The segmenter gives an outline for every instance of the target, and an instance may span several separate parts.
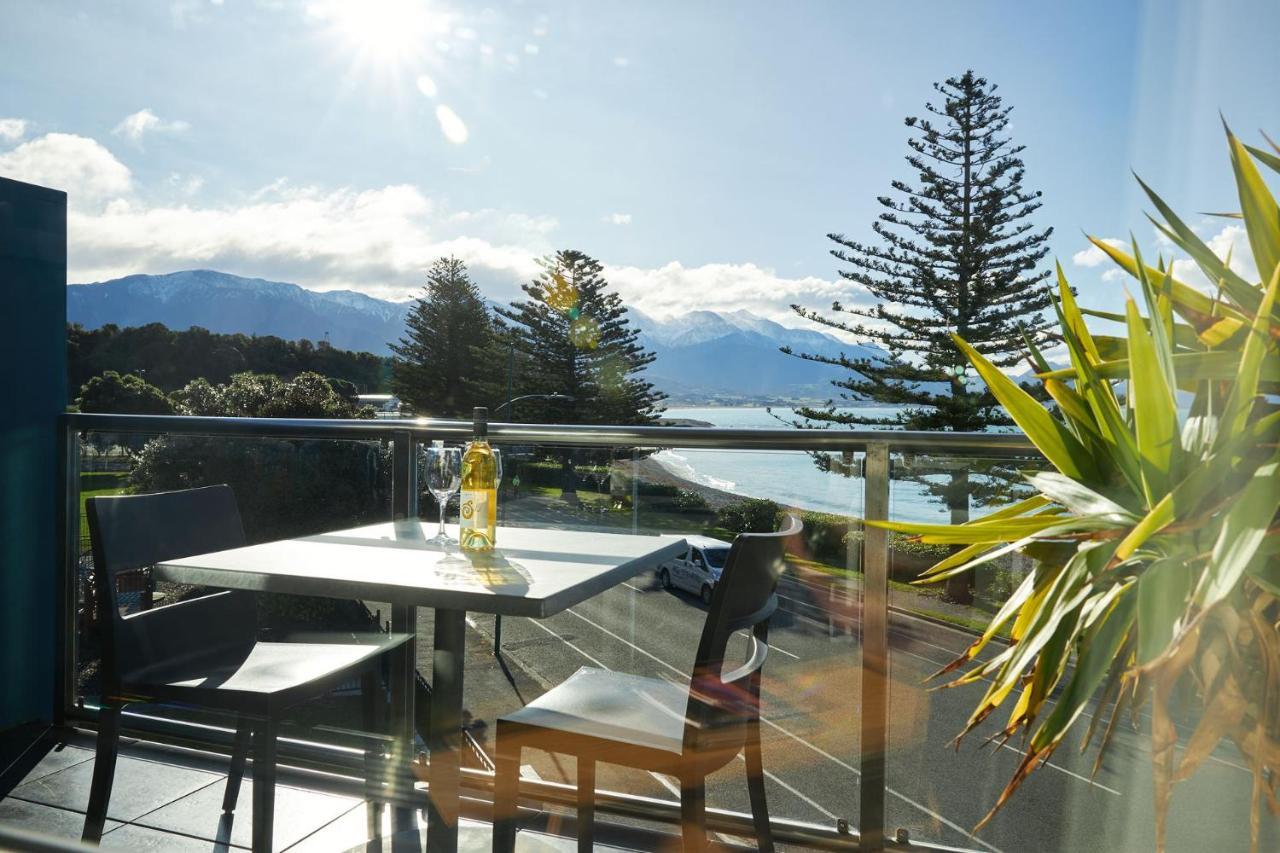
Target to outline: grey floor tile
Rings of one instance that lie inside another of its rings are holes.
[[[218,774],[122,756],[118,759],[107,817],[125,821],[131,821],[155,809],[181,798],[222,778]],[[9,795],[16,798],[83,812],[88,802],[94,761],[86,761],[15,788]]]
[[[296,846],[288,849],[288,853],[332,853],[337,850],[346,853],[378,853],[378,845],[369,845],[365,829],[365,810],[361,806]],[[572,853],[577,850],[576,840],[525,831],[517,835],[516,853]],[[463,820],[460,828],[458,848],[460,853],[489,853],[492,848],[491,825],[479,821]],[[389,853],[406,845],[397,845],[388,830],[388,821],[384,819],[384,828],[381,847],[382,853]],[[408,849],[426,849],[426,823],[420,819],[418,846],[409,845]],[[626,853],[616,848],[596,844],[595,850],[613,853]]]
[[[136,853],[212,853],[235,853],[239,848],[229,847],[225,844],[219,844],[203,839],[198,839],[131,824],[125,824],[103,835],[99,848],[109,850],[127,850]]]
[[[23,775],[22,779],[14,783],[14,787],[42,778],[93,758],[95,751],[83,747],[67,745],[60,746],[34,745],[33,750],[47,750],[35,765]],[[22,756],[19,762],[28,761],[34,759],[34,753]]]
[[[252,840],[252,779],[246,778],[242,783],[234,819],[224,820],[221,809],[225,783],[208,786],[137,819],[135,823],[149,827],[212,839],[229,840],[234,845],[250,847]],[[274,849],[283,850],[315,832],[361,803],[358,799],[277,784],[273,833]]]
[[[84,824],[84,813],[77,812],[11,798],[0,800],[0,824],[16,827],[64,839],[80,839]],[[118,821],[106,821],[105,832],[122,825]]]

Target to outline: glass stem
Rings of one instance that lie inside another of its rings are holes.
[[[437,537],[442,539],[447,536],[445,528],[445,518],[448,500],[447,495],[442,499],[437,495],[440,511],[439,525]]]

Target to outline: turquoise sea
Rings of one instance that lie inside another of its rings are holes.
[[[861,516],[862,512],[862,480],[821,471],[806,453],[795,451],[718,450],[676,448],[659,452],[653,458],[675,475],[711,487],[746,496],[768,498],[786,505],[845,515]],[[761,407],[680,407],[667,409],[665,417],[693,419],[710,423],[717,427],[769,429],[788,428],[795,414],[790,408],[775,407],[772,414]],[[946,521],[950,516],[937,502],[929,498],[917,483],[895,481],[891,486],[891,517],[902,520],[923,521]],[[884,407],[860,407],[849,411],[874,417],[892,414],[893,409]]]

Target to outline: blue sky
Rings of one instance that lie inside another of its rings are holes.
[[[70,280],[83,281],[200,266],[403,300],[418,291],[429,258],[445,252],[465,258],[492,298],[508,298],[534,270],[533,258],[555,248],[578,247],[600,258],[626,299],[654,315],[742,307],[786,321],[789,304],[864,300],[838,279],[826,232],[865,237],[891,179],[908,177],[903,116],[920,113],[934,82],[971,67],[994,82],[1014,109],[1012,133],[1026,147],[1027,186],[1045,192],[1040,223],[1054,226],[1053,251],[1092,304],[1115,308],[1122,286],[1085,248],[1082,231],[1117,239],[1134,231],[1151,254],[1159,250],[1128,169],[1135,169],[1247,269],[1248,256],[1231,225],[1195,213],[1235,208],[1218,112],[1252,142],[1260,127],[1280,136],[1280,67],[1274,62],[1280,7],[1276,2],[996,3],[465,3],[406,0],[251,0],[77,3],[0,1],[0,174],[66,188],[72,194]]]

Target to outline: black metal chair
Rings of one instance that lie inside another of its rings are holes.
[[[767,653],[769,620],[777,607],[776,586],[784,567],[784,540],[801,532],[802,524],[790,515],[777,533],[739,535],[734,542],[710,604],[689,685],[681,687],[661,680],[587,667],[523,708],[497,720],[493,851],[509,853],[515,846],[520,757],[523,747],[574,755],[577,759],[578,850],[591,851],[597,761],[647,770],[676,777],[680,781],[683,846],[686,851],[702,850],[705,845],[705,778],[743,753],[759,850],[773,850],[763,778],[759,728],[760,677]],[[739,630],[751,630],[746,663],[725,673],[726,647],[731,636]]]
[[[246,542],[233,490],[224,485],[182,491],[136,496],[88,498],[86,505],[93,555],[101,654],[102,702],[90,798],[82,838],[95,844],[101,837],[114,778],[122,705],[140,702],[181,705],[238,715],[223,810],[233,812],[252,739],[253,769],[253,850],[269,853],[272,846],[277,731],[284,710],[300,702],[319,697],[347,681],[360,677],[364,694],[364,725],[370,733],[379,726],[379,676],[383,656],[411,639],[405,634],[350,634],[308,635],[306,642],[259,642],[253,592],[227,591],[122,616],[114,583],[117,575],[171,559],[245,546]],[[372,794],[378,769],[375,746],[365,750]],[[369,822],[376,833],[381,807],[371,800]]]

